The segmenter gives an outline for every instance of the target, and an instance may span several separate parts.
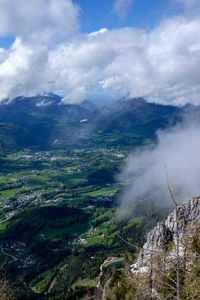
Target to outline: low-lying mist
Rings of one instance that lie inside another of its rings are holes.
[[[175,185],[174,196],[178,203],[191,199],[192,197],[200,195],[200,122],[195,121],[189,122],[188,121],[166,131],[161,131],[157,133],[158,143],[150,148],[139,148],[130,155],[124,171],[120,174],[120,180],[125,180],[129,182],[129,184],[122,196],[122,200],[121,205],[122,211],[127,209],[136,200],[147,198],[157,202],[157,204],[169,206],[172,201],[168,189],[165,168],[165,162],[168,170],[170,185]]]

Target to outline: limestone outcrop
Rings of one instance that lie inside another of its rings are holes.
[[[134,264],[134,269],[137,269],[143,266],[147,263],[149,257],[155,254],[165,252],[168,247],[170,242],[174,242],[174,245],[176,245],[176,215],[175,210],[167,217],[167,219],[163,221],[158,223],[154,228],[154,229],[150,231],[147,237],[146,243],[144,244],[143,249],[139,254],[138,259],[135,265]],[[186,236],[189,236],[190,232],[198,225],[200,225],[200,197],[194,197],[193,199],[186,202],[178,206],[178,227],[180,246],[180,250],[183,250],[184,246],[183,242]],[[180,251],[180,254],[184,251]]]

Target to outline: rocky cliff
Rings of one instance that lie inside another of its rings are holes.
[[[153,230],[148,233],[146,242],[143,247],[142,251],[139,254],[138,259],[133,268],[138,269],[143,265],[147,263],[149,258],[153,255],[165,253],[169,247],[169,243],[172,242],[176,245],[176,211],[174,210],[167,218],[165,221],[159,222]],[[178,229],[180,248],[180,255],[183,255],[184,249],[185,248],[184,243],[184,239],[190,235],[190,234],[197,225],[200,225],[200,197],[196,197],[182,204],[177,208],[178,216]]]
[[[138,258],[135,264],[131,265],[130,277],[134,283],[134,288],[135,290],[132,299],[177,299],[177,271],[178,269],[180,280],[180,299],[186,299],[193,300],[200,299],[200,292],[199,288],[200,284],[200,197],[196,197],[191,200],[182,204],[177,207],[177,223],[176,220],[176,210],[171,213],[164,221],[158,223],[154,229],[148,233],[146,242],[139,253]],[[178,244],[177,241],[177,231],[178,233]]]
[[[180,280],[180,299],[195,300],[200,299],[200,208],[200,197],[196,197],[191,200],[184,203],[177,207],[177,215],[175,210],[164,220],[160,222],[151,230],[147,236],[146,242],[140,251],[136,261],[133,265],[131,253],[126,253],[124,260],[124,265],[113,271],[112,277],[108,277],[103,290],[104,291],[101,300],[113,300],[117,299],[124,300],[156,300],[177,299],[177,269],[179,270]],[[178,248],[177,245],[177,223],[178,225]],[[178,250],[178,261],[177,258],[177,248]]]

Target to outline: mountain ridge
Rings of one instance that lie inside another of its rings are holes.
[[[119,100],[107,107],[98,108],[90,101],[85,101],[80,104],[65,104],[59,96],[50,94],[50,95],[31,97],[18,97],[10,102],[4,102],[0,104],[0,148],[20,150],[26,147],[46,148],[71,146],[80,147],[82,143],[88,144],[88,147],[93,147],[106,146],[110,147],[115,146],[130,146],[141,145],[149,140],[149,142],[155,139],[157,130],[163,129],[172,126],[181,121],[183,115],[187,112],[196,111],[200,111],[200,107],[186,106],[182,108],[151,103],[146,102],[143,98],[127,99],[123,99]],[[14,125],[21,130],[22,135],[27,135],[26,145],[18,141],[20,133],[13,135],[12,130],[9,130],[9,126],[13,127]],[[7,140],[5,138],[5,132],[3,128],[6,123],[8,123]],[[59,141],[55,144],[55,140]]]

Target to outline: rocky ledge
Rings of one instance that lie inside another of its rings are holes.
[[[170,242],[174,242],[174,245],[176,245],[176,209],[167,217],[167,219],[163,221],[158,223],[153,230],[149,232],[147,236],[147,240],[139,254],[136,264],[133,265],[133,271],[137,270],[146,265],[148,265],[148,260],[152,255],[160,253],[164,253],[167,249]],[[186,236],[188,236],[191,231],[198,225],[200,225],[200,197],[194,197],[193,199],[186,202],[178,206],[177,210],[178,214],[178,227],[180,247],[184,247],[182,242]],[[179,254],[181,255],[182,250]]]

